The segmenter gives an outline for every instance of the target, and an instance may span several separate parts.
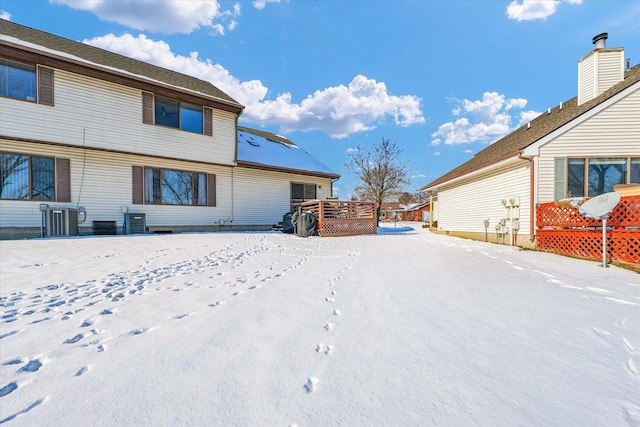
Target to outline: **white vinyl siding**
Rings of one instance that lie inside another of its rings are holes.
[[[578,105],[588,101],[599,95],[617,83],[623,80],[624,74],[624,50],[620,48],[612,48],[593,51],[581,59],[578,64]]]
[[[237,167],[234,171],[234,225],[272,225],[282,221],[282,216],[290,210],[291,194],[291,182],[302,182],[317,185],[317,199],[325,199],[331,196],[331,179],[293,174]]]
[[[0,134],[20,138],[142,154],[149,154],[164,157],[231,165],[235,159],[236,143],[235,127],[236,123],[235,114],[215,109],[212,117],[213,137],[166,127],[144,125],[142,118],[142,91],[55,69],[55,107],[46,107],[38,104],[19,102],[6,98],[0,98]],[[25,126],[25,117],[30,117],[29,123]]]
[[[122,226],[124,216],[121,208],[125,206],[133,213],[145,213],[147,225],[156,226],[197,226],[212,225],[214,219],[231,217],[231,167],[214,166],[182,161],[172,161],[142,156],[136,156],[100,151],[77,149],[50,145],[15,142],[0,140],[0,151],[22,152],[34,155],[69,158],[71,162],[71,203],[63,203],[47,202],[52,206],[74,208],[79,205],[85,207],[88,219],[79,227],[91,227],[92,221],[116,221],[118,226]],[[217,198],[217,207],[194,206],[132,205],[132,165],[141,165],[160,168],[184,170],[216,174]],[[40,227],[39,203],[31,201],[3,201],[0,205],[0,227]]]
[[[626,97],[566,132],[540,148],[538,164],[539,183],[536,202],[541,203],[554,201],[554,169],[555,158],[562,157],[640,157],[640,89],[635,92]]]
[[[495,232],[495,225],[503,218],[507,218],[508,213],[500,200],[519,196],[520,204],[519,216],[521,225],[518,235],[529,235],[529,216],[530,212],[529,193],[529,177],[530,171],[528,162],[520,160],[517,164],[500,169],[493,170],[489,174],[478,176],[451,186],[440,186],[438,193],[437,213],[438,229],[445,231],[466,232],[485,232],[484,220],[489,218],[489,232]]]

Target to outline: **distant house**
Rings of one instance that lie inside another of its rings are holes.
[[[489,232],[507,236],[505,242],[535,248],[535,208],[538,203],[551,202],[567,198],[590,197],[613,190],[616,184],[640,183],[640,64],[631,68],[627,59],[625,68],[624,48],[607,48],[605,42],[607,37],[606,33],[594,37],[595,48],[578,61],[578,96],[549,109],[533,120],[479,152],[471,159],[420,189],[438,194],[433,208],[438,230],[454,235],[484,240]]]
[[[401,221],[405,219],[404,205],[397,202],[384,202],[381,206],[380,213],[381,219],[385,221]]]
[[[422,222],[428,223],[430,215],[430,202],[424,202],[422,203],[415,203],[408,205],[404,208],[406,212],[406,217],[407,221],[411,221]]]
[[[218,230],[222,228],[265,229],[278,222],[295,201],[331,197],[333,183],[339,176],[287,139],[270,133],[237,126],[244,107],[210,83],[97,48],[4,20],[0,20],[0,165],[0,238],[16,238],[25,236]]]

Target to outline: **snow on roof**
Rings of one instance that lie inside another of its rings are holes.
[[[339,175],[288,139],[278,135],[269,133],[240,126],[238,128],[238,161],[261,165],[307,172],[317,173],[323,175],[328,175],[334,177],[339,177]]]

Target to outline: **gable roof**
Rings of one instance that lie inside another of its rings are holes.
[[[237,164],[241,166],[259,169],[298,173],[299,174],[332,178],[339,178],[340,176],[287,138],[269,132],[238,126],[238,155]]]
[[[625,72],[624,79],[593,99],[580,105],[577,104],[577,96],[553,108],[530,121],[528,125],[524,125],[475,154],[474,157],[430,183],[419,189],[423,191],[436,186],[502,160],[516,155],[522,150],[582,115],[627,88],[640,81],[640,64]]]
[[[241,112],[244,107],[228,95],[209,82],[105,50],[2,19],[0,19],[0,53],[12,51],[16,54],[20,51],[28,51],[41,56],[45,55],[43,65],[58,66],[64,63],[79,65],[87,69],[95,69],[107,74],[155,85],[163,83],[173,90],[211,98],[221,104]],[[48,64],[47,59],[52,62]]]

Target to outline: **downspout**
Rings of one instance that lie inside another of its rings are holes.
[[[524,160],[528,160],[530,163],[530,179],[529,177],[530,185],[529,193],[530,207],[530,222],[529,226],[530,230],[530,240],[532,243],[535,241],[536,235],[534,229],[535,223],[534,218],[535,214],[534,193],[534,180],[535,176],[534,165],[534,158],[529,156],[524,156],[521,149],[517,154],[519,159]]]

